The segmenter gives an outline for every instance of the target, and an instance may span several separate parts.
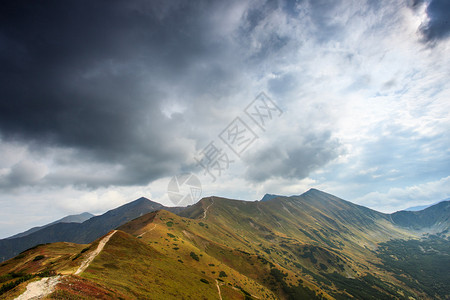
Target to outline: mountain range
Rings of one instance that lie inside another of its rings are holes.
[[[450,198],[448,198],[431,204],[425,205],[421,205],[417,206],[409,207],[403,210],[404,211],[419,211],[425,209],[429,207],[437,204],[443,201],[450,201]]]
[[[16,234],[7,238],[7,239],[23,237],[33,233],[50,226],[59,223],[82,223],[87,220],[93,217],[94,217],[94,215],[87,212],[85,212],[80,214],[74,215],[70,215],[45,225],[41,226],[34,227],[25,231],[21,233]]]
[[[53,299],[335,299],[450,299],[449,281],[450,251],[449,229],[450,201],[444,201],[418,212],[401,211],[391,214],[384,214],[344,200],[319,190],[312,189],[303,194],[290,197],[271,195],[260,201],[246,201],[207,196],[188,208],[168,208],[144,198],[135,201],[82,223],[55,224],[26,236],[2,241],[34,241],[53,242],[33,247],[0,264],[0,298],[11,299],[28,292],[27,288],[35,282],[53,282],[54,286],[43,295]]]
[[[10,258],[29,248],[40,244],[60,242],[89,243],[109,232],[111,230],[133,219],[149,212],[161,209],[176,212],[181,211],[182,208],[176,207],[167,207],[143,197],[134,201],[107,212],[99,216],[92,217],[81,223],[75,222],[57,222],[34,231],[26,235],[22,234],[18,236],[0,240],[0,262]]]

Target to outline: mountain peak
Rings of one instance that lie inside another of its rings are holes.
[[[142,202],[151,201],[151,200],[145,197],[141,197],[137,199],[131,202]]]
[[[310,189],[302,194],[300,195],[331,195],[327,193],[314,188],[310,188]],[[282,195],[272,194],[266,193],[260,201],[261,202],[269,201],[275,198],[280,197],[287,197]],[[294,197],[296,197],[295,195]]]
[[[338,199],[338,197],[314,188],[311,188],[299,196],[315,197],[326,198],[334,198]],[[297,196],[292,196],[295,197],[299,197]]]
[[[269,201],[273,199],[281,196],[282,195],[269,194],[265,194],[261,200],[260,201],[262,202]]]
[[[162,206],[161,204],[156,202],[152,201],[149,199],[145,197],[141,197],[124,205],[125,206],[129,207],[145,205],[153,205]]]
[[[315,188],[310,188],[309,190],[304,193],[305,194],[319,193],[324,194],[328,194]]]

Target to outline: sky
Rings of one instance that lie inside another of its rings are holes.
[[[2,2],[0,16],[0,238],[73,214],[86,211],[98,214],[143,196],[168,206],[177,204],[168,194],[171,178],[183,179],[191,173],[197,180],[193,187],[201,187],[201,196],[213,195],[246,200],[260,200],[264,194],[298,195],[313,187],[383,212],[391,212],[417,205],[429,204],[450,197],[450,4],[448,0],[325,1],[320,0],[158,1],[26,1]],[[182,194],[192,186],[179,182]]]

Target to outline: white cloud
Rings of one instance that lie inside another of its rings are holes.
[[[432,204],[436,202],[450,197],[450,176],[438,180],[401,188],[391,188],[386,193],[372,192],[356,199],[355,202],[364,205],[382,212],[392,212],[408,208],[414,206]]]
[[[144,99],[138,109],[123,115],[129,120],[122,124],[126,127],[139,115],[144,115],[137,126],[117,136],[117,153],[93,139],[96,147],[55,144],[39,149],[24,142],[0,141],[0,184],[10,184],[15,177],[15,190],[4,191],[0,198],[0,203],[4,208],[5,232],[16,229],[9,225],[20,206],[32,207],[21,212],[22,218],[40,215],[48,219],[64,214],[84,211],[101,212],[142,196],[147,196],[166,205],[171,205],[165,190],[172,174],[195,170],[204,184],[204,194],[258,200],[264,193],[300,194],[312,186],[384,211],[399,209],[428,201],[433,202],[448,196],[447,182],[449,173],[450,91],[450,41],[443,40],[431,47],[420,42],[419,27],[427,17],[425,7],[413,10],[402,1],[393,0],[378,4],[368,1],[335,1],[330,6],[321,6],[315,1],[304,1],[293,7],[273,6],[263,1],[238,2],[201,7],[211,10],[193,20],[194,27],[176,27],[175,46],[180,48],[167,48],[169,60],[165,58],[146,69],[146,60],[134,59],[90,65],[85,71],[95,78],[110,70],[116,77],[118,71],[142,74],[139,83],[132,86],[134,95],[124,95],[127,101],[135,97]],[[230,123],[261,90],[267,92],[284,110],[283,115],[274,121],[266,132],[258,132],[259,140],[214,183],[195,166],[194,155],[211,141]],[[134,4],[132,9],[152,15],[159,11],[164,13],[158,22],[169,22],[166,17],[184,6],[172,3],[150,7]],[[324,134],[330,135],[320,140],[316,153],[306,151],[308,143]],[[245,175],[249,171],[259,182],[247,181]],[[122,45],[118,47],[134,58],[134,52]],[[165,52],[151,47],[150,56]],[[272,160],[264,159],[263,153],[277,155]],[[53,208],[45,212],[50,202]],[[152,99],[158,99],[153,106]]]

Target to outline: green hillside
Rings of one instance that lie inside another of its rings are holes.
[[[311,190],[301,195],[289,197],[278,196],[264,201],[249,202],[208,196],[177,215],[164,210],[148,213],[119,227],[117,231],[88,245],[64,243],[47,244],[31,249],[0,265],[0,274],[5,288],[0,297],[11,299],[23,292],[28,283],[46,276],[62,275],[57,286],[47,298],[56,299],[213,299],[448,299],[450,292],[447,286],[449,240],[444,232],[437,235],[424,235],[416,229],[422,225],[400,224],[392,215],[380,213],[317,190]],[[84,271],[75,276],[75,270],[93,254],[103,242],[103,247]],[[441,227],[445,216],[431,207],[431,211],[438,220]]]

